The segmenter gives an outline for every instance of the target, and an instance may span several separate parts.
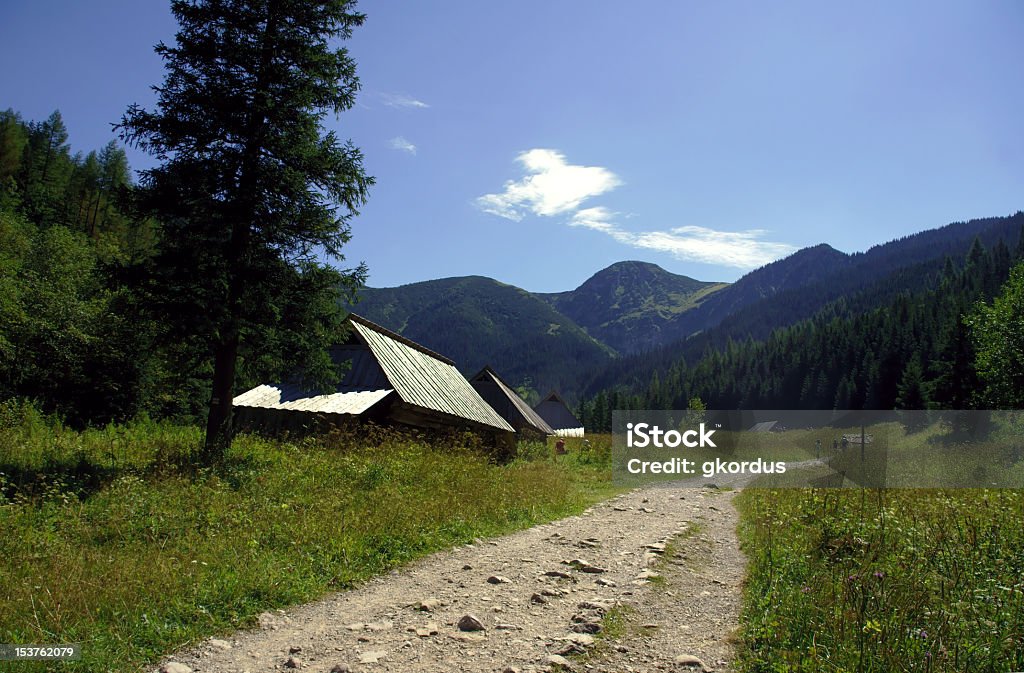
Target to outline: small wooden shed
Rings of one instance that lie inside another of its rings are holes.
[[[576,418],[560,395],[553,390],[538,404],[534,408],[538,415],[554,430],[556,435],[566,437],[584,437],[584,425]]]
[[[312,428],[359,419],[431,429],[473,429],[488,436],[496,447],[507,448],[514,444],[514,428],[481,397],[449,359],[355,314],[349,314],[350,336],[347,342],[332,348],[331,353],[336,362],[349,362],[348,370],[333,392],[326,394],[311,393],[294,384],[281,383],[258,386],[234,398],[237,426],[274,430]]]
[[[480,396],[506,420],[522,437],[543,438],[555,434],[555,430],[535,411],[489,366],[485,367],[470,379],[470,383]]]

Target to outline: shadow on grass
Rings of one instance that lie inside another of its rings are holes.
[[[205,464],[195,453],[184,453],[162,456],[143,466],[133,465],[107,465],[91,460],[83,454],[60,459],[48,458],[43,465],[29,467],[8,462],[0,462],[0,500],[42,500],[72,494],[78,499],[84,501],[102,490],[120,477],[134,475],[146,480],[178,477],[193,481],[210,476],[219,477],[233,489],[240,489],[262,462],[249,455],[230,456],[212,465]]]

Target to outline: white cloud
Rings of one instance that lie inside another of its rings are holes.
[[[797,248],[787,244],[761,240],[767,232],[763,230],[748,230],[735,232],[721,231],[699,226],[683,226],[664,231],[633,232],[622,229],[612,221],[616,214],[603,207],[595,207],[576,211],[569,222],[571,226],[584,227],[607,234],[617,241],[636,248],[653,250],[670,254],[678,259],[745,269],[756,268],[794,252]]]
[[[417,146],[410,142],[402,136],[398,136],[389,140],[389,146],[393,149],[408,152],[409,154],[416,155]]]
[[[674,228],[666,232],[646,232],[634,235],[635,239],[631,244],[637,247],[668,252],[677,258],[744,269],[756,268],[797,251],[796,247],[783,243],[760,240],[767,232],[760,230],[751,230],[731,232],[690,225]]]
[[[593,208],[582,209],[573,214],[569,224],[576,227],[584,227],[612,235],[619,232],[616,226],[610,222],[617,215],[604,207],[591,207]]]
[[[588,198],[606,193],[623,183],[614,173],[603,167],[572,165],[567,163],[564,155],[556,150],[546,149],[533,149],[520,154],[517,159],[528,174],[519,181],[507,181],[503,192],[483,195],[476,199],[476,203],[483,211],[515,221],[521,220],[527,212],[537,215],[550,216],[575,210]]]
[[[387,93],[382,93],[381,96],[385,105],[397,108],[406,108],[421,109],[431,107],[427,103],[409,96],[403,94]]]
[[[796,251],[795,247],[784,243],[762,240],[768,232],[758,229],[739,231],[722,231],[691,225],[662,230],[636,232],[624,229],[614,221],[620,215],[603,206],[580,207],[586,199],[604,194],[623,183],[612,171],[602,167],[570,165],[562,153],[549,149],[533,149],[518,155],[517,160],[524,168],[527,175],[520,180],[506,182],[504,192],[484,195],[476,198],[476,205],[486,212],[518,222],[527,214],[550,217],[571,212],[568,225],[600,232],[622,244],[637,248],[667,253],[681,260],[746,269],[756,268]]]

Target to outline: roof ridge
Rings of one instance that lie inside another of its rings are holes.
[[[498,382],[510,389],[514,390],[493,368],[490,364],[486,364],[482,369],[469,379],[471,381],[477,379],[481,374],[488,373]]]
[[[394,340],[440,361],[450,365],[455,366],[455,362],[449,358],[427,348],[418,343],[367,319],[357,314],[350,312],[347,319],[362,325]]]
[[[568,404],[556,390],[552,389],[542,398],[541,402],[549,401],[552,398],[559,402],[568,408],[569,406]]]

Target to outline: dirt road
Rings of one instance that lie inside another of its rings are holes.
[[[164,663],[164,670],[235,673],[295,670],[315,672],[483,672],[559,670],[559,666],[593,673],[631,671],[730,670],[745,560],[738,548],[733,492],[707,488],[652,487],[633,491],[597,505],[582,514],[506,536],[439,553],[354,589],[299,608],[261,615],[260,628],[237,633],[227,640],[211,640]]]

